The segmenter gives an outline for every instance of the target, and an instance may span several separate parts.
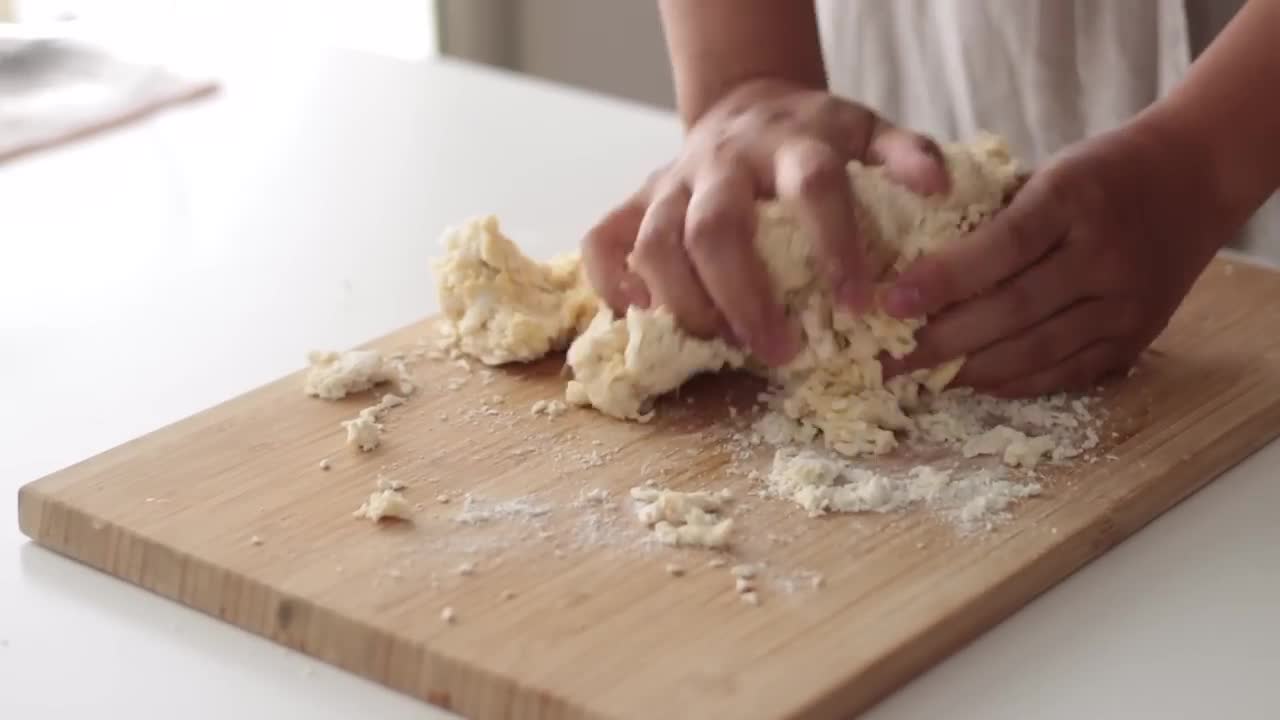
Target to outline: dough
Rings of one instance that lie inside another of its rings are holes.
[[[398,379],[397,369],[385,362],[383,356],[377,350],[352,350],[347,352],[313,351],[308,354],[309,370],[305,379],[304,391],[307,395],[328,400],[339,400],[350,394],[362,391],[381,383]]]
[[[434,265],[442,310],[447,320],[445,343],[489,365],[535,360],[553,351],[562,350],[585,328],[597,306],[596,297],[582,277],[577,256],[569,255],[542,265],[524,256],[510,239],[501,234],[495,217],[483,217],[446,231],[442,241],[447,254]]]
[[[730,493],[684,492],[642,486],[631,489],[631,496],[637,503],[636,515],[639,520],[652,529],[653,535],[660,543],[671,546],[691,546],[711,548],[722,548],[728,545],[733,523],[732,519],[719,516],[725,504],[731,497]]]
[[[525,257],[489,216],[445,232],[446,257],[435,265],[441,301],[447,321],[446,338],[462,352],[489,364],[531,360],[569,344],[567,360],[573,375],[565,399],[618,418],[643,421],[651,417],[653,399],[675,389],[698,373],[744,368],[768,377],[777,387],[773,409],[795,424],[794,435],[820,436],[828,447],[847,456],[885,453],[897,446],[896,431],[918,432],[909,412],[919,404],[920,391],[939,393],[962,367],[962,358],[885,383],[877,356],[882,352],[901,358],[915,348],[914,334],[925,319],[897,320],[878,309],[859,317],[836,307],[815,262],[813,242],[789,207],[777,200],[759,203],[755,243],[770,272],[775,295],[804,329],[804,349],[788,366],[772,370],[719,339],[703,340],[684,333],[666,308],[632,309],[619,318],[596,299],[572,255],[541,265]],[[849,163],[861,231],[879,255],[894,258],[885,281],[918,257],[962,235],[1001,207],[1017,181],[1017,167],[1004,141],[986,134],[970,142],[943,147],[953,186],[946,196],[921,197],[889,180],[881,168]]]

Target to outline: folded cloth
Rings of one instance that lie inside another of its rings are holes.
[[[0,162],[145,117],[159,109],[206,95],[217,88],[211,79],[191,77],[164,66],[127,59],[82,39],[50,37],[0,37]]]

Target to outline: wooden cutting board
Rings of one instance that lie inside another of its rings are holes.
[[[553,420],[529,415],[531,403],[563,393],[558,360],[491,372],[424,360],[414,370],[423,389],[389,416],[385,446],[367,455],[347,451],[338,423],[370,403],[368,395],[332,404],[303,396],[300,372],[23,487],[19,499],[21,529],[38,543],[115,576],[406,693],[473,718],[836,718],[865,708],[1005,617],[1272,439],[1280,428],[1280,338],[1273,308],[1280,308],[1280,274],[1219,259],[1212,265],[1134,377],[1106,389],[1108,459],[1074,468],[1048,480],[1046,493],[1021,505],[1012,521],[989,534],[963,539],[925,513],[810,519],[789,503],[751,498],[747,481],[726,472],[731,460],[715,429],[731,423],[729,406],[746,408],[758,388],[746,378],[708,379],[664,403],[651,425],[624,424],[580,409]],[[737,491],[734,561],[765,562],[758,608],[738,600],[727,569],[707,567],[707,551],[674,550],[647,543],[626,499],[627,489],[649,478],[679,489],[735,487]],[[351,517],[380,474],[407,483],[406,497],[422,506],[411,524],[378,525]],[[432,333],[429,320],[371,344],[386,350],[409,348]],[[611,494],[603,505],[583,496],[597,487]],[[687,570],[681,578],[667,573],[672,562]],[[447,606],[457,614],[452,624],[440,618]]]

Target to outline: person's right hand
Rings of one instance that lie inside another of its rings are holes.
[[[839,303],[857,312],[871,304],[872,284],[892,258],[873,258],[856,231],[855,212],[846,165],[852,159],[885,167],[889,176],[922,195],[945,191],[949,182],[937,146],[928,138],[893,126],[868,109],[825,92],[776,81],[753,81],[738,87],[713,106],[689,129],[681,155],[652,175],[640,190],[596,224],[583,240],[583,261],[589,281],[609,306],[620,315],[629,306],[666,305],[686,330],[701,337],[721,336],[748,349],[771,366],[786,364],[799,350],[799,331],[774,299],[769,277],[754,247],[756,200],[776,197],[792,204],[822,254],[817,259]]]

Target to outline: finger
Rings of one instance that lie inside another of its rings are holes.
[[[989,289],[1040,259],[1061,242],[1068,229],[1069,217],[1056,200],[1057,193],[1052,189],[1053,178],[1042,174],[1032,178],[1005,209],[991,217],[970,233],[934,254],[922,256],[905,269],[885,294],[884,305],[888,313],[897,317],[910,317],[931,314],[951,304],[971,298]]]
[[[1006,339],[991,345],[969,356],[954,382],[980,389],[990,389],[1031,377],[1056,366],[1084,348],[1099,341],[1117,338],[1120,333],[1117,313],[1111,303],[1100,300],[1087,300],[1075,304],[1046,320]]]
[[[1046,320],[1081,298],[1079,279],[1065,245],[1061,246],[1026,270],[1014,276],[989,292],[971,300],[952,306],[933,318],[916,333],[918,347],[905,358],[903,365],[907,370],[925,367],[932,367],[953,358],[974,353],[1000,340],[1011,337]]]
[[[685,330],[700,337],[715,336],[723,330],[723,320],[703,287],[684,248],[683,233],[690,194],[683,182],[658,191],[640,226],[637,240],[628,264],[647,286],[653,305],[666,306]]]
[[[728,163],[715,166],[697,180],[685,221],[684,244],[702,284],[728,324],[734,336],[758,357],[772,366],[780,366],[791,360],[800,348],[799,331],[790,322],[773,292],[771,280],[754,242],[756,225],[754,183],[747,167],[741,164]]]
[[[1043,396],[1065,391],[1079,391],[1093,387],[1099,378],[1124,362],[1125,350],[1119,340],[1101,340],[1087,346],[1053,366],[1034,374],[1004,384],[989,392],[994,395],[1011,398]]]
[[[950,181],[943,153],[935,141],[925,136],[903,129],[881,120],[872,134],[866,153],[866,160],[872,164],[883,165],[889,178],[922,195],[942,194],[949,191]]]
[[[833,149],[818,141],[810,139],[796,139],[783,144],[775,155],[774,179],[778,197],[794,207],[802,223],[815,239],[816,251],[821,255],[828,280],[838,302],[856,311],[870,307],[874,280],[883,268],[872,264],[867,256],[868,248],[858,230],[851,185],[845,164]]]
[[[623,315],[629,305],[648,307],[650,300],[648,292],[642,280],[627,267],[627,257],[634,245],[646,210],[646,202],[643,194],[637,194],[609,213],[588,231],[582,242],[582,264],[588,280],[595,291],[616,314]]]

